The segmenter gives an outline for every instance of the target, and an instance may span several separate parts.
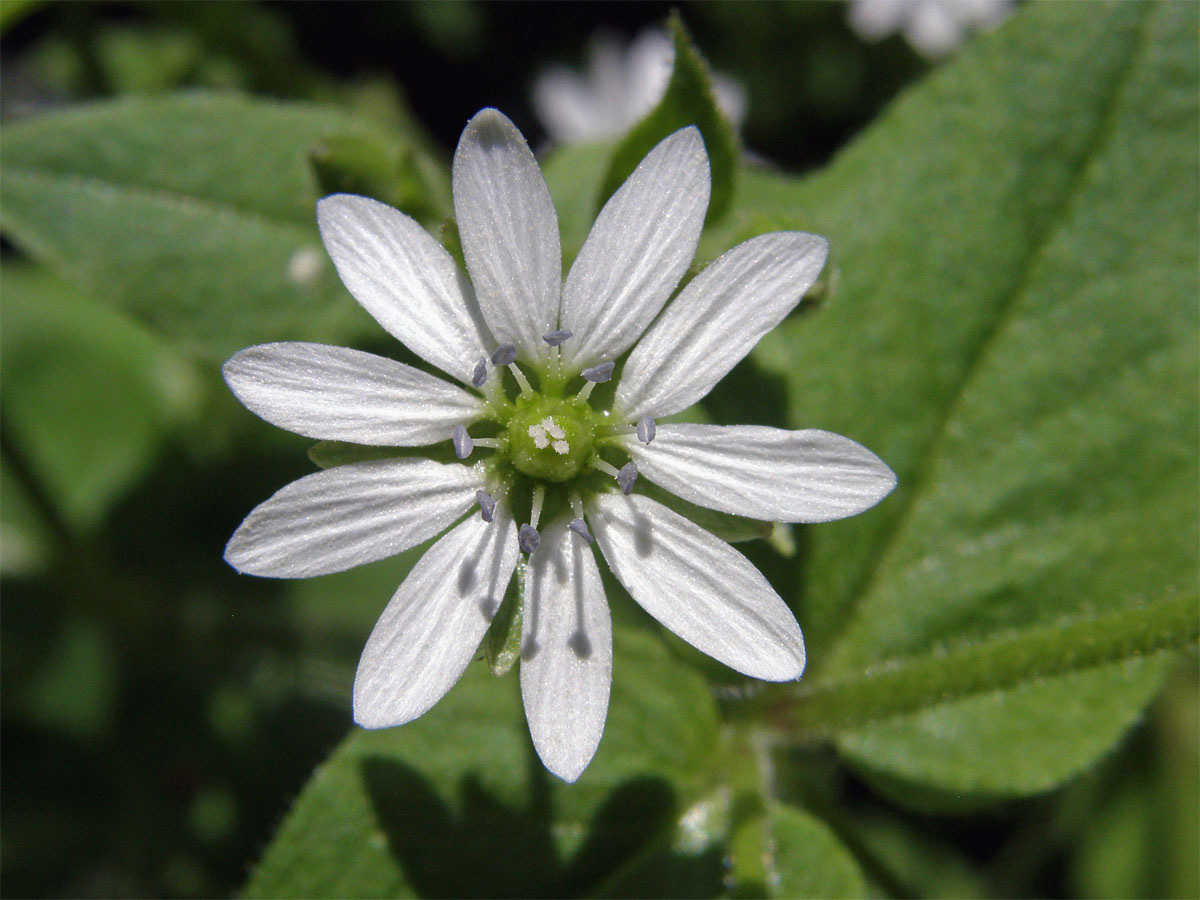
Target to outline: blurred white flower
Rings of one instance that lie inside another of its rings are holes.
[[[534,110],[551,138],[564,144],[617,137],[624,134],[659,103],[665,92],[673,69],[674,49],[670,36],[662,29],[646,29],[628,45],[609,34],[595,34],[590,42],[586,73],[560,66],[552,68],[537,77],[533,89]],[[746,98],[742,86],[727,76],[714,73],[713,84],[718,106],[737,129],[745,116]]]
[[[695,505],[765,521],[822,522],[853,515],[874,505],[892,489],[896,477],[873,453],[846,438],[825,431],[655,423],[699,401],[793,308],[819,275],[828,252],[825,238],[800,232],[771,232],[743,242],[706,267],[667,305],[696,250],[710,195],[709,161],[697,128],[683,128],[657,145],[604,207],[563,282],[557,218],[546,183],[521,133],[498,111],[485,108],[468,123],[453,159],[453,198],[470,283],[441,245],[411,218],[375,200],[342,194],[321,199],[316,213],[325,246],[348,290],[383,327],[449,379],[361,351],[308,343],[269,343],[239,352],[224,365],[225,380],[242,403],[267,421],[308,437],[384,447],[440,447],[442,462],[410,454],[337,466],[290,483],[251,512],[228,543],[225,559],[242,573],[309,578],[390,557],[441,534],[394,594],[367,641],[354,682],[355,721],[369,729],[401,725],[425,713],[453,686],[479,649],[518,566],[525,567],[519,680],[533,743],[548,769],[569,782],[578,778],[596,751],[606,720],[612,671],[611,623],[595,549],[638,604],[681,638],[744,675],[772,681],[796,680],[805,668],[804,641],[792,612],[759,571],[731,545],[634,487],[639,474]],[[624,360],[614,388],[592,395]]]
[[[927,58],[934,59],[947,55],[961,44],[970,31],[995,27],[1011,13],[1014,0],[851,0],[848,12],[849,25],[863,38],[872,41],[880,40],[899,30],[916,51]]]

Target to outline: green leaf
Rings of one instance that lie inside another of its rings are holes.
[[[0,5],[0,34],[7,33],[11,27],[42,5],[44,5],[44,0],[4,0]]]
[[[678,15],[673,15],[669,22],[674,44],[674,68],[665,93],[658,106],[631,130],[614,151],[604,180],[600,198],[602,205],[620,186],[652,148],[672,133],[689,125],[698,127],[704,140],[711,166],[712,190],[707,219],[709,223],[716,221],[724,214],[733,198],[739,155],[738,141],[734,130],[717,105],[709,70]]]
[[[203,94],[109,102],[48,115],[6,127],[2,145],[5,164],[0,179],[4,202],[0,225],[8,238],[92,295],[138,317],[198,355],[219,362],[241,347],[270,340],[303,339],[344,343],[362,335],[378,335],[378,329],[342,287],[320,244],[313,207],[322,192],[309,158],[333,146],[366,147],[384,155],[390,147],[398,160],[414,159],[401,134],[324,107]],[[355,169],[335,153],[323,171]],[[407,182],[396,189],[404,195],[417,189]],[[425,199],[426,208],[438,208],[433,194]]]
[[[1178,671],[1150,712],[1150,727],[1139,731],[1117,756],[1071,790],[1064,799],[1065,810],[1056,817],[1069,826],[1073,856],[1069,881],[1074,896],[1109,897],[1200,897],[1200,809],[1195,800],[1200,794],[1200,772],[1195,762],[1200,754],[1200,679],[1194,654]],[[1056,822],[1059,832],[1068,830]]]
[[[4,326],[0,334],[0,367],[6,439],[61,520],[77,531],[94,527],[109,508],[152,464],[172,428],[197,415],[202,392],[197,373],[145,329],[110,309],[93,302],[42,270],[10,261],[4,268]]]
[[[635,631],[616,629],[613,696],[606,731],[597,757],[576,785],[561,785],[543,769],[530,744],[514,677],[496,679],[478,662],[431,712],[404,727],[374,732],[355,730],[305,788],[251,879],[247,896],[466,896],[610,894],[630,880],[661,896],[695,896],[715,894],[721,884],[721,855],[701,807],[690,819],[697,825],[689,840],[679,834],[678,824],[704,791],[714,773],[717,729],[715,705],[702,680],[676,663],[655,639]]]
[[[517,565],[502,602],[484,638],[483,645],[486,659],[493,674],[499,676],[507,674],[519,661],[523,629],[527,557],[518,559]]]
[[[807,812],[783,803],[773,803],[768,811],[774,840],[773,859],[776,878],[773,882],[771,896],[786,898],[818,897],[831,898],[851,898],[868,896],[868,890],[862,873],[855,859],[827,826]]]
[[[52,540],[51,529],[30,491],[29,486],[15,471],[5,455],[0,454],[0,497],[4,498],[0,506],[0,575],[30,575],[40,570],[49,559]]]
[[[731,897],[825,898],[866,897],[868,888],[853,856],[827,825],[805,810],[773,798],[775,764],[765,735],[752,727],[727,731],[734,765],[726,766],[730,784],[730,828],[726,881]]]
[[[400,448],[372,446],[339,441],[325,440],[313,445],[308,451],[308,456],[313,463],[323,469],[359,462],[391,458],[401,455]]]
[[[554,201],[560,229],[564,271],[568,270],[586,239],[594,222],[596,213],[593,203],[597,184],[603,176],[612,154],[612,147],[606,143],[556,146],[540,163],[541,167]]]
[[[1091,764],[1136,719],[1165,676],[1172,654],[1142,655],[1195,640],[1198,533],[1197,308],[1197,7],[1187,4],[1044,5],[1028,6],[1005,27],[910,93],[827,170],[798,186],[774,175],[746,173],[741,205],[714,242],[773,219],[776,227],[806,226],[830,237],[840,276],[839,289],[813,313],[792,317],[758,346],[753,364],[785,386],[791,405],[781,424],[842,432],[877,451],[900,475],[896,493],[863,517],[805,530],[802,619],[809,642],[811,695],[875,672],[894,673],[862,688],[887,707],[895,687],[909,706],[871,724],[846,724],[831,704],[807,721],[815,734],[835,730],[844,755],[866,770],[955,793],[1010,794],[1044,790]],[[708,408],[732,407],[738,399],[717,389]],[[981,678],[966,695],[943,690]],[[1113,652],[1090,654],[1091,640]]]
[[[424,221],[436,220],[451,204],[446,192],[449,186],[439,181],[440,173],[429,158],[413,147],[398,144],[394,141],[360,135],[335,135],[313,143],[309,150],[309,157],[316,175],[320,194],[352,193],[371,197],[401,210],[414,217]]]

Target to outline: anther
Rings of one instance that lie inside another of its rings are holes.
[[[518,535],[518,544],[520,549],[527,554],[531,554],[537,550],[540,545],[540,536],[536,528],[528,524],[521,524]]]
[[[476,500],[479,506],[482,520],[489,523],[493,521],[496,502],[489,494],[482,490],[477,490],[476,495]]]
[[[543,335],[542,340],[552,347],[557,347],[566,340],[573,336],[573,332],[566,330],[556,330]]]
[[[505,343],[498,346],[492,355],[491,359],[493,364],[497,366],[507,366],[514,362],[516,358],[516,349],[514,344],[510,343]]]
[[[576,517],[572,520],[568,526],[570,530],[586,540],[589,544],[593,543],[594,539],[587,527],[583,518]]]
[[[584,369],[581,373],[582,377],[589,382],[596,383],[603,383],[610,380],[615,366],[615,362],[609,361],[595,366]]]
[[[643,416],[637,423],[636,433],[639,441],[647,444],[654,440],[656,433],[656,425],[654,420],[648,416]]]
[[[628,461],[618,472],[616,478],[624,496],[631,494],[634,484],[638,476],[638,471],[636,465],[633,461]]]
[[[456,456],[460,459],[466,459],[472,452],[474,444],[465,427],[461,424],[455,426],[452,441]]]
[[[475,387],[481,387],[485,382],[487,378],[487,357],[481,357],[475,365],[471,381]]]

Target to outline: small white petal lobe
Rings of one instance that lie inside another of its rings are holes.
[[[609,701],[612,661],[611,618],[592,547],[568,529],[568,520],[560,519],[545,531],[539,551],[530,558],[524,601],[522,654],[520,676],[525,712],[535,747],[546,768],[566,781],[575,782],[591,760],[602,735]]]
[[[859,514],[877,503],[895,487],[896,476],[875,454],[848,438],[820,430],[793,431],[757,426],[717,426],[690,424],[669,424],[658,426],[653,444],[629,439],[623,443],[643,475],[680,497],[702,506],[766,521],[817,523]]]
[[[337,572],[395,555],[437,534],[474,505],[476,491],[485,487],[483,476],[472,467],[407,458],[356,463],[318,472],[291,483],[251,511],[225,547],[225,560],[240,572],[267,577],[300,578]]]
[[[260,345],[239,352],[224,364],[223,375],[231,390],[246,407],[268,422],[298,434],[321,440],[338,440],[376,446],[420,446],[440,442],[456,424],[476,420],[485,409],[482,399],[452,384],[394,360],[351,349],[319,344],[291,342]]]
[[[464,256],[483,315],[497,341],[514,343],[521,357],[534,362],[548,359],[549,347],[541,337],[557,328],[561,276],[561,254],[557,218],[548,188],[533,155],[520,132],[511,121],[495,109],[484,109],[469,120],[455,152],[452,171],[454,204]]]
[[[471,383],[475,362],[494,342],[484,325],[468,284],[448,252],[412,218],[376,200],[347,194],[334,194],[317,203],[318,226],[325,246],[349,292],[384,328],[416,354],[465,383]]]
[[[793,614],[758,570],[739,552],[686,518],[642,495],[601,494],[590,502],[588,521],[613,573],[643,608],[678,636],[715,659],[748,676],[770,681],[785,681],[799,678],[806,664],[803,637]]]
[[[755,237],[728,251],[697,275],[646,332],[628,358],[616,394],[616,403],[622,415],[632,422],[643,415],[658,418],[685,409],[707,394],[754,346],[762,336],[778,325],[816,280],[827,257],[827,242],[823,237],[799,232],[778,232]]]
[[[694,256],[711,193],[708,157],[698,130],[690,126],[671,135],[653,149],[605,205],[570,270],[563,289],[561,320],[578,337],[562,346],[563,359],[567,368],[582,369],[619,356],[637,339],[663,307]]]
[[[367,728],[384,728],[403,724],[425,713],[455,684],[474,655],[502,599],[516,563],[517,553],[514,524],[506,509],[498,506],[491,524],[473,515],[444,536],[419,560],[387,606],[368,639],[355,676],[353,700],[355,722]]]

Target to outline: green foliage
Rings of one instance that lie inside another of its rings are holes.
[[[899,488],[877,509],[849,521],[795,529],[794,553],[782,555],[756,541],[741,546],[798,612],[811,666],[802,683],[714,693],[730,677],[663,635],[613,584],[614,682],[608,725],[595,760],[575,786],[545,773],[527,738],[515,673],[495,679],[480,661],[431,713],[397,730],[351,733],[306,786],[250,879],[249,896],[506,895],[813,896],[1017,894],[1023,885],[1005,861],[1058,853],[1078,893],[1195,893],[1195,868],[1195,655],[1159,705],[1146,709],[1197,636],[1198,368],[1197,6],[1182,4],[1033,4],[912,90],[827,168],[803,179],[738,165],[737,140],[715,107],[707,67],[676,20],[676,67],[664,101],[618,145],[558,149],[545,163],[570,263],[591,226],[598,184],[606,198],[653,144],[681,125],[699,124],[712,159],[714,194],[700,262],[761,231],[803,228],[829,236],[833,253],[822,285],[690,417],[839,431],[872,448],[899,473]],[[189,354],[209,365],[250,344],[291,339],[387,345],[377,326],[350,300],[319,245],[312,205],[327,190],[360,190],[402,206],[455,247],[444,169],[415,131],[326,106],[198,94],[104,102],[6,125],[2,141],[3,234],[39,266],[4,258],[0,563],[7,577],[29,578],[97,532],[127,495],[177,441],[198,455],[197,419],[221,435],[238,427],[208,409],[220,387],[211,364],[201,383]],[[116,626],[104,619],[103,573],[87,581],[45,639],[14,704],[21,720],[89,742],[128,717],[126,646],[159,647],[157,608],[171,603],[173,630],[228,654],[217,620],[295,643],[255,668],[256,704],[211,700],[212,732],[245,762],[265,735],[319,727],[302,713],[263,723],[251,719],[297,682],[346,722],[353,661],[375,618],[422,550],[321,580],[261,589],[286,611],[286,629],[244,601],[245,581],[206,570],[180,599],[172,596],[182,537],[112,588],[135,598]],[[1002,801],[1037,821],[982,872],[935,817]],[[105,42],[107,79],[140,90],[177,79],[171,42]],[[261,498],[289,477],[263,449],[272,430],[255,422],[234,465],[239,492]],[[210,782],[187,798],[188,834],[215,844],[234,826],[228,786]],[[766,536],[770,525],[687,509],[685,513],[730,540]],[[497,672],[516,663],[516,630],[497,631],[482,649]],[[340,465],[380,451],[324,441],[310,452],[318,466]],[[183,529],[216,568],[221,539]],[[157,520],[203,519],[167,497]],[[219,656],[207,665],[225,679],[236,661]],[[1143,768],[1149,742],[1172,751]],[[17,624],[38,634],[30,604]],[[114,558],[134,542],[112,538]]]
[[[774,837],[773,862],[777,881],[773,886],[772,895],[780,897],[807,897],[852,898],[869,896],[863,875],[853,857],[830,830],[820,820],[800,809],[783,804],[773,804],[769,813]]]
[[[5,33],[19,21],[37,8],[43,0],[5,0],[0,5],[0,33]]]
[[[141,476],[163,446],[171,429],[194,415],[201,390],[197,374],[154,334],[82,295],[42,270],[12,263],[4,268],[4,326],[0,334],[0,379],[5,425],[12,428],[12,449],[41,486],[63,524],[75,531],[94,527],[114,501]],[[19,491],[13,498],[19,511],[23,506]]]
[[[883,792],[921,808],[953,809],[983,798],[1045,791],[1092,764],[1135,722],[1171,667],[1174,650],[1196,643],[1196,413],[1189,386],[1196,383],[1196,142],[1194,98],[1195,52],[1184,6],[1091,9],[1045,6],[915,91],[827,171],[803,182],[761,172],[745,173],[744,193],[721,228],[705,237],[705,256],[762,229],[804,227],[830,235],[839,283],[814,310],[785,322],[705,404],[716,420],[744,420],[750,377],[777,387],[781,403],[750,404],[773,424],[841,430],[880,451],[900,472],[901,488],[876,513],[804,531],[791,577],[801,579],[813,672],[803,688],[768,686],[742,713],[765,716],[794,740],[831,740]],[[735,892],[859,896],[866,887],[847,850],[809,814],[754,792],[762,761],[732,750],[702,776],[680,762],[666,771],[673,784],[728,784],[730,805],[708,839],[733,853]],[[671,725],[615,696],[604,744],[578,788],[552,787],[550,797],[588,797],[597,772],[639,773],[609,742],[670,732]],[[315,821],[333,814],[339,791],[313,787],[301,801],[259,872],[321,871],[300,861]],[[587,147],[549,161],[547,178],[560,201],[602,157]],[[398,731],[392,757],[412,758],[407,746],[436,726],[420,723]],[[494,741],[514,741],[515,708],[489,732]],[[459,779],[492,770],[488,760],[456,760]],[[564,219],[564,247],[577,246],[587,222]],[[658,683],[654,692],[679,716],[688,701]],[[260,874],[256,893],[281,893],[300,881],[272,880]],[[358,881],[304,883],[301,890],[362,890]],[[702,790],[677,797],[683,809],[712,801]],[[473,743],[442,736],[443,755]],[[760,861],[766,847],[777,847],[778,871]],[[618,679],[631,654],[616,642]],[[369,740],[355,735],[334,760]],[[533,869],[560,874],[560,863]]]
[[[344,342],[375,333],[376,327],[345,292],[322,249],[315,226],[314,203],[322,193],[311,159],[318,158],[322,180],[336,182],[335,172],[348,171],[339,184],[384,183],[390,174],[376,166],[363,175],[363,155],[396,153],[395,191],[410,198],[416,190],[416,149],[404,149],[404,139],[388,129],[329,108],[198,94],[162,98],[128,99],[41,117],[6,128],[3,140],[3,229],[23,249],[89,294],[131,314],[199,356],[219,362],[242,347],[269,339],[314,339]],[[438,208],[434,191],[422,208]]]
[[[309,150],[309,158],[317,179],[319,196],[334,193],[351,193],[372,197],[404,211],[422,221],[435,220],[450,208],[447,184],[433,161],[413,147],[376,137],[337,135],[316,142]]]
[[[762,342],[754,359],[795,400],[784,423],[844,432],[880,452],[898,472],[901,486],[875,513],[811,531],[806,544],[804,622],[813,666],[807,690],[875,668],[950,672],[975,647],[978,670],[958,669],[962,684],[984,671],[999,677],[1014,661],[1001,653],[987,662],[987,643],[1024,633],[1042,649],[1028,654],[1026,676],[943,698],[940,678],[928,678],[921,712],[849,729],[837,739],[846,755],[868,769],[956,792],[1021,793],[1048,788],[1091,763],[1132,721],[1161,684],[1166,661],[1139,657],[1154,646],[1123,645],[1113,657],[1087,660],[1088,618],[1099,617],[1114,629],[1156,628],[1154,616],[1172,609],[1172,645],[1194,640],[1197,573],[1197,314],[1196,47],[1187,37],[1196,9],[1185,5],[1093,7],[1087,17],[1071,6],[1032,8],[1001,35],[913,92],[827,170],[795,188],[776,176],[747,176],[739,218],[757,228],[771,207],[830,238],[841,281],[834,295],[808,316],[796,316]],[[1044,668],[1080,655],[1081,669],[1050,677]]]
[[[600,756],[574,787],[560,784],[542,768],[529,743],[514,679],[496,680],[482,665],[473,668],[435,709],[407,728],[352,734],[307,786],[249,885],[247,896],[460,896],[617,894],[619,884],[638,884],[658,896],[695,896],[712,893],[720,884],[720,851],[716,835],[700,813],[688,842],[676,843],[674,829],[717,774],[716,708],[702,679],[677,664],[651,636],[617,629],[612,713]]]
[[[731,125],[718,108],[708,67],[693,43],[681,19],[676,15],[669,21],[675,48],[675,64],[666,91],[658,106],[631,130],[614,150],[601,191],[601,205],[614,193],[653,147],[676,130],[693,124],[701,131],[710,160],[712,191],[707,220],[711,224],[724,214],[733,198],[739,158],[738,140]]]
[[[494,675],[503,676],[513,669],[520,657],[524,615],[524,603],[527,559],[519,559],[513,575],[501,604],[483,640],[483,648],[489,667]]]

